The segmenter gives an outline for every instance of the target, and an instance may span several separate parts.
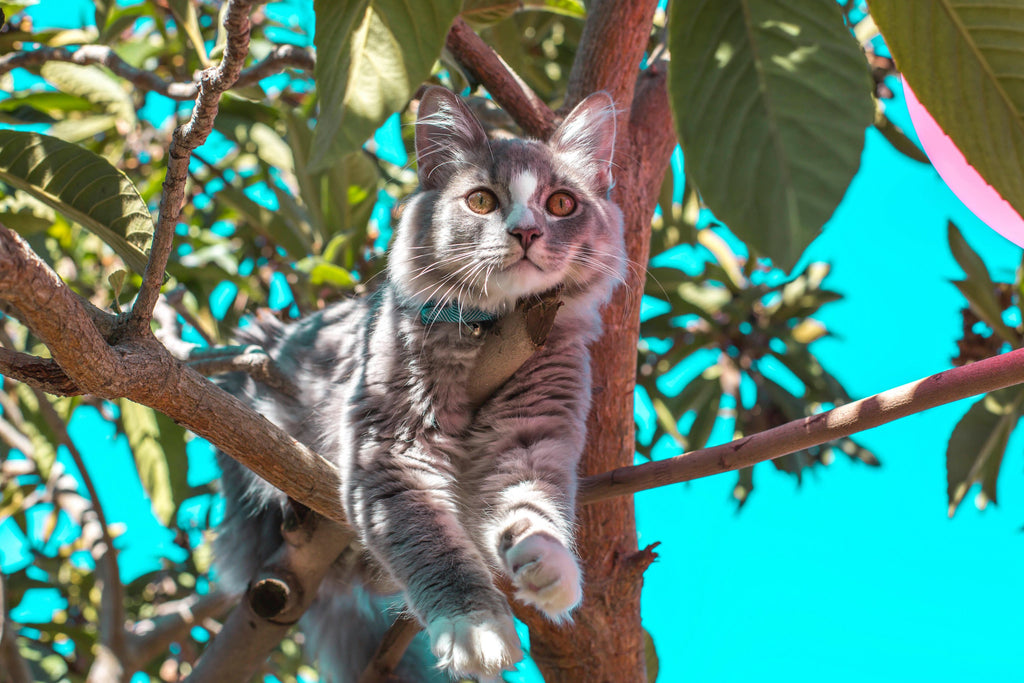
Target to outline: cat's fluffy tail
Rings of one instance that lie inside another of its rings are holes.
[[[300,628],[306,637],[306,652],[310,660],[316,659],[321,680],[325,683],[356,683],[371,660],[385,633],[398,613],[392,607],[393,600],[374,596],[358,586],[346,591],[339,591],[329,586],[322,586],[318,597],[300,621]],[[406,683],[451,683],[451,678],[436,668],[425,633],[416,636],[391,680]]]

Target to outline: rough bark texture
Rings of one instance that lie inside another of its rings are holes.
[[[553,625],[534,612],[522,613],[531,629],[531,654],[549,683],[586,681],[615,683],[646,680],[642,629],[640,623],[640,594],[643,572],[655,556],[650,552],[638,552],[633,501],[629,496],[581,508],[579,515],[578,549],[584,565],[584,599],[571,628]],[[638,66],[647,43],[655,2],[624,3],[607,0],[592,3],[571,78],[566,106],[571,107],[593,91],[604,90],[611,93],[621,114],[616,147],[616,186],[612,195],[623,211],[631,273],[642,272],[649,253],[649,227],[657,192],[674,144],[663,71],[643,75],[637,88]],[[580,474],[586,476],[633,464],[634,453],[633,395],[642,280],[631,276],[604,312],[605,336],[593,347],[594,403],[588,423],[588,441]]]

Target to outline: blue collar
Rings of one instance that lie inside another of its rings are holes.
[[[455,303],[449,303],[443,306],[429,301],[420,308],[420,319],[422,324],[427,325],[438,322],[470,324],[497,321],[498,315],[471,308],[461,308]]]

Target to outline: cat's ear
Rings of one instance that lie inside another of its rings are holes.
[[[612,171],[616,134],[616,114],[614,101],[608,93],[600,91],[589,96],[577,105],[554,133],[549,143],[556,152],[573,157],[573,165],[586,171],[587,175],[594,178],[598,192],[606,192],[612,185]]]
[[[434,189],[444,184],[460,163],[471,159],[487,148],[488,143],[485,131],[469,108],[457,95],[442,87],[435,86],[427,89],[421,98],[415,130],[415,142],[419,180],[423,189]]]

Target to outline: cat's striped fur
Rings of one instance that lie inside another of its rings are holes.
[[[572,550],[577,463],[583,446],[590,399],[589,345],[600,333],[599,309],[623,274],[622,213],[609,199],[616,118],[610,97],[602,93],[589,97],[570,114],[548,144],[524,140],[489,140],[467,107],[449,91],[433,87],[421,99],[416,138],[420,191],[409,200],[396,231],[385,284],[368,298],[345,301],[288,326],[267,318],[245,329],[244,341],[262,345],[303,390],[295,401],[237,375],[225,384],[281,427],[339,465],[345,485],[339,493],[372,570],[363,579],[384,579],[425,627],[435,662],[448,673],[491,678],[522,657],[508,604],[493,582],[492,571],[507,575],[521,600],[534,604],[554,620],[565,620],[581,599],[580,568]],[[428,301],[503,315],[521,298],[560,286],[563,304],[545,346],[475,412],[467,403],[465,388],[484,339],[461,323],[423,323],[419,310]],[[242,590],[278,543],[283,495],[228,458],[221,457],[228,513],[217,542],[218,570],[226,586]],[[328,579],[304,621],[327,680],[356,680],[389,617],[378,614],[385,604],[361,583]],[[406,680],[421,681],[439,675],[425,653],[411,654],[402,666]]]

